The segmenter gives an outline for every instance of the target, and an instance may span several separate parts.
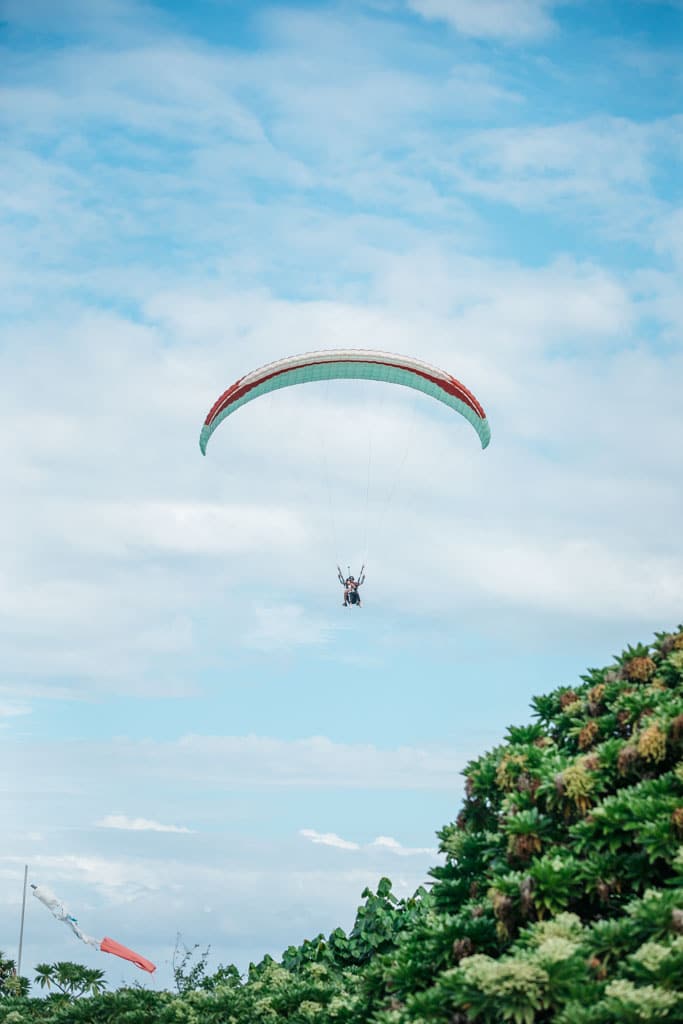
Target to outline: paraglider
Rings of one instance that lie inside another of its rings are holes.
[[[451,408],[469,422],[477,434],[483,449],[489,445],[491,433],[490,426],[483,408],[473,394],[452,375],[415,358],[377,351],[358,349],[335,349],[308,353],[281,359],[254,370],[239,379],[220,395],[209,411],[202,427],[199,440],[201,452],[205,456],[210,438],[222,422],[245,404],[276,390],[305,383],[343,379],[372,380],[399,385],[419,391]],[[338,566],[338,577],[344,588],[344,606],[362,606],[359,589],[365,578],[362,568],[358,581],[350,573],[344,578]]]

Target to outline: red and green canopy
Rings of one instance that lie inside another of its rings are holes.
[[[217,399],[207,416],[200,435],[200,449],[205,455],[209,439],[221,422],[244,404],[275,390],[308,382],[341,379],[368,379],[401,385],[420,391],[450,407],[469,421],[479,436],[482,448],[486,448],[490,440],[490,428],[485,412],[473,394],[453,376],[417,359],[368,350],[343,350],[339,349],[309,353],[282,359],[253,371],[238,380]]]

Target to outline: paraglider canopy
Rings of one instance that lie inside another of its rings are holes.
[[[422,392],[455,410],[470,422],[480,439],[483,449],[489,444],[491,432],[484,410],[473,394],[458,380],[446,372],[414,358],[369,350],[348,350],[338,349],[308,353],[279,360],[251,372],[238,380],[219,397],[207,415],[200,436],[200,449],[205,455],[209,439],[222,421],[243,405],[263,395],[278,389],[308,382],[338,379],[367,379],[402,385]]]

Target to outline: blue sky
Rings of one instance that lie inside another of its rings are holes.
[[[167,984],[175,933],[240,966],[321,931],[350,926],[362,889],[388,873],[400,894],[412,892],[436,860],[434,831],[457,815],[463,765],[528,717],[528,700],[681,619],[683,220],[683,4],[530,0],[376,0],[365,3],[138,3],[131,0],[5,0],[1,44],[0,406],[4,493],[0,509],[0,722],[3,766],[2,949],[15,954],[23,867],[69,902],[87,933],[112,936],[160,963],[153,985]],[[215,397],[242,373],[282,355],[340,345],[410,353],[454,372],[478,395],[492,422],[492,446],[482,453],[468,425],[421,397],[379,385],[335,384],[281,392],[243,409],[218,431],[204,460],[197,445],[200,426]],[[31,901],[24,963],[70,958],[106,968],[112,984],[141,976],[80,944]],[[341,609],[334,561],[358,563],[368,542],[368,578],[363,611]]]

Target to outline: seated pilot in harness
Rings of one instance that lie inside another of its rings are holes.
[[[343,606],[356,605],[362,608],[362,604],[358,588],[362,585],[365,579],[363,568],[357,581],[352,574],[344,578],[338,566],[338,576],[339,580],[344,587],[344,595]]]

